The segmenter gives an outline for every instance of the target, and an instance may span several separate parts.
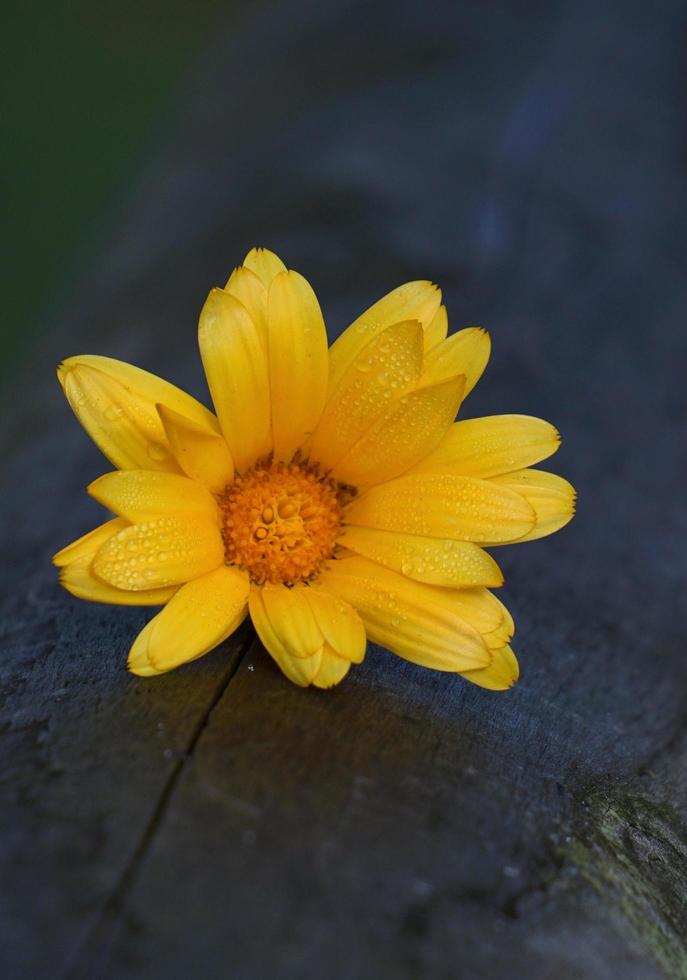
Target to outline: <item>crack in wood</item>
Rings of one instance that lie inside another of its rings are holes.
[[[252,631],[242,643],[227,668],[206,708],[192,731],[185,749],[179,756],[160,793],[139,841],[122,871],[114,887],[103,903],[94,920],[69,956],[60,976],[61,980],[84,980],[95,977],[102,978],[107,976],[108,962],[122,930],[126,900],[135,882],[171,802],[180,777],[187,763],[192,757],[214,711],[220,703],[246,655],[255,641]]]

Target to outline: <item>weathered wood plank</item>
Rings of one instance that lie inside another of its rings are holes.
[[[3,976],[316,976],[644,978],[687,975],[684,935],[686,779],[684,549],[684,371],[687,343],[681,319],[687,300],[681,257],[687,250],[684,178],[676,148],[683,11],[680,4],[576,3],[473,6],[444,2],[430,16],[416,4],[311,4],[293,0],[213,48],[211,69],[197,78],[174,139],[144,181],[126,226],[34,358],[4,419],[3,681],[8,695],[3,712]],[[483,321],[496,342],[491,369],[469,402],[469,415],[515,410],[551,417],[567,439],[556,466],[579,486],[581,506],[574,525],[555,539],[501,552],[523,669],[521,685],[498,697],[373,650],[344,686],[328,694],[289,687],[257,645],[241,656],[250,634],[174,674],[146,683],[124,673],[125,649],[145,613],[79,604],[59,592],[47,563],[50,552],[98,518],[82,487],[103,468],[48,381],[54,359],[84,348],[126,357],[199,391],[191,330],[200,299],[250,243],[274,246],[314,281],[334,333],[364,304],[405,278],[431,274],[445,285],[453,326]]]

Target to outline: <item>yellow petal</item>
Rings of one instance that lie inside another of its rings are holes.
[[[329,373],[330,391],[335,391],[343,375],[364,346],[370,342],[376,335],[395,323],[413,320],[419,321],[424,329],[428,327],[436,315],[441,303],[441,291],[429,281],[415,281],[404,284],[386,295],[367,310],[347,328],[335,342],[330,350]]]
[[[266,319],[267,291],[264,284],[257,274],[244,265],[234,270],[224,288],[245,307],[257,329],[259,337],[266,352],[267,346]]]
[[[479,633],[456,612],[456,597],[459,590],[443,589],[413,581],[360,556],[330,562],[317,578],[318,586],[344,599],[357,609],[365,625],[368,638],[412,662],[441,670],[456,671],[485,666],[491,661],[491,656]]]
[[[114,359],[92,355],[81,355],[64,360],[58,368],[58,378],[73,410],[95,443],[114,465],[122,469],[146,468],[178,472],[178,468],[170,452],[164,430],[156,409],[156,403],[162,403],[211,432],[218,431],[217,421],[209,411],[193,398],[174,386],[141,369]]]
[[[448,328],[448,317],[446,307],[441,305],[434,317],[427,326],[424,332],[424,346],[426,351],[430,350],[446,339]]]
[[[281,272],[286,271],[286,267],[282,261],[276,254],[265,248],[254,248],[249,251],[244,260],[243,266],[253,272],[262,282],[265,288],[269,290],[272,280]]]
[[[324,637],[316,621],[306,595],[307,587],[303,585],[297,585],[291,588],[278,584],[266,583],[262,588],[262,600],[265,611],[281,643],[291,656],[307,658],[317,652],[323,645]]]
[[[372,488],[345,509],[345,523],[432,537],[457,539],[479,543],[507,542],[521,537],[534,527],[535,515],[533,508],[520,493],[491,481],[449,473],[420,473],[403,476],[386,484]]]
[[[181,475],[148,470],[127,470],[108,473],[94,481],[87,488],[90,495],[104,506],[132,523],[150,521],[165,515],[190,515],[218,523],[218,508],[215,499],[207,489],[199,483]]]
[[[256,327],[244,306],[231,295],[221,289],[212,289],[201,312],[199,322],[199,342],[203,364],[213,400],[225,438],[236,468],[242,473],[271,451],[270,408],[269,385],[266,356]]]
[[[528,532],[517,539],[516,543],[534,540],[551,534],[563,527],[571,520],[575,513],[576,495],[575,489],[568,481],[557,475],[536,469],[524,469],[492,478],[489,482],[501,488],[516,492],[533,508],[536,516],[535,526]],[[502,542],[495,541],[491,543],[497,544]]]
[[[490,599],[499,605],[503,616],[501,623],[493,630],[483,634],[483,638],[488,647],[493,650],[498,649],[508,644],[514,635],[515,627],[512,616],[506,606],[497,599],[494,595],[490,593]]]
[[[177,590],[177,586],[165,588],[131,591],[117,588],[102,581],[92,571],[92,557],[81,556],[60,569],[59,582],[66,590],[79,599],[96,602],[119,605],[138,606],[150,606],[163,605],[170,600]]]
[[[268,293],[268,343],[270,388],[272,403],[272,428],[275,458],[288,461],[314,431],[320,418],[325,401],[327,386],[327,336],[322,315],[316,296],[307,281],[295,271],[280,272],[273,280]]]
[[[153,626],[147,636],[146,660],[156,671],[168,671],[186,662],[199,658],[223,642],[240,624],[246,615],[249,586],[247,573],[236,568],[223,566],[182,586],[152,622]],[[130,668],[140,659],[135,643],[130,656]]]
[[[121,518],[114,518],[97,527],[66,546],[54,555],[52,561],[57,567],[63,567],[80,558],[86,556],[92,558],[101,545],[112,536],[129,525],[127,521]]]
[[[465,396],[472,390],[484,371],[490,355],[491,345],[488,333],[481,328],[466,328],[453,335],[427,352],[423,368],[423,383],[435,383],[462,373],[466,377]]]
[[[340,657],[326,644],[322,652],[320,666],[317,673],[313,678],[312,683],[317,688],[327,689],[335,686],[340,683],[349,671],[351,666],[351,661],[345,659]]]
[[[456,614],[478,631],[485,641],[497,631],[503,629],[506,621],[506,608],[490,591],[483,587],[473,587],[457,589],[442,589],[446,594],[446,601],[450,601]],[[512,632],[506,636],[509,640]]]
[[[139,676],[147,677],[155,676],[165,672],[158,670],[153,666],[148,657],[148,647],[149,639],[155,624],[155,617],[142,628],[134,642],[130,650],[128,658],[128,669],[133,673]]]
[[[304,594],[327,646],[339,657],[359,664],[364,659],[366,647],[366,632],[360,616],[352,606],[341,598],[319,590],[315,586],[307,589]]]
[[[95,554],[104,543],[120,531],[129,526],[127,521],[120,518],[116,518],[98,527],[60,551],[53,559],[54,563],[60,567],[60,581],[65,589],[78,598],[90,601],[126,605],[162,605],[174,595],[176,588],[159,589],[136,592],[125,591],[104,583],[93,574],[91,567]]]
[[[178,464],[188,477],[201,483],[215,493],[221,493],[234,479],[234,467],[229,449],[222,435],[207,430],[181,415],[162,405],[157,405],[158,410],[170,448]]]
[[[183,583],[213,570],[224,562],[224,550],[219,528],[215,522],[193,516],[178,517],[162,517],[126,528],[102,545],[94,559],[92,567],[96,575],[104,581],[119,588],[136,591],[160,588]]]
[[[503,582],[503,577],[498,566],[492,557],[475,543],[444,538],[414,535],[365,527],[344,526],[338,542],[355,552],[407,576],[412,579],[430,584],[460,588],[479,585],[488,586],[500,586]]]
[[[428,454],[439,443],[454,420],[463,395],[465,380],[464,375],[431,386],[421,388],[404,395],[385,412],[334,468],[332,474],[337,480],[357,486],[372,485],[390,480],[404,472]]]
[[[537,418],[521,415],[501,415],[460,421],[454,424],[434,451],[417,465],[416,471],[447,470],[464,475],[470,475],[485,478],[502,474],[531,465],[544,459],[556,452],[560,444],[560,434],[550,423]]]
[[[390,326],[376,336],[359,351],[343,374],[335,391],[330,387],[326,405],[309,449],[310,457],[329,470],[346,454],[399,395],[403,393],[419,379],[422,367],[423,347],[422,326],[416,321],[407,321]]]
[[[320,667],[322,658],[322,647],[308,657],[298,656],[293,656],[286,647],[267,614],[263,597],[263,589],[259,587],[252,587],[249,596],[249,611],[257,633],[263,645],[278,665],[284,674],[294,683],[300,686],[308,686],[316,675]]]
[[[492,663],[481,669],[460,672],[465,679],[477,685],[493,691],[501,691],[511,689],[519,678],[519,668],[517,660],[513,652],[509,646],[504,646],[499,649],[492,651],[493,657]]]

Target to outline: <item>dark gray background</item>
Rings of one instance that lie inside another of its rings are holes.
[[[54,314],[4,404],[2,614],[2,880],[4,977],[199,977],[644,978],[686,976],[685,567],[686,153],[684,122],[686,10],[683,3],[411,3],[292,0],[263,8],[213,41],[188,84],[165,147],[134,185],[119,228],[70,300]],[[107,467],[72,417],[53,378],[54,364],[64,356],[85,351],[124,357],[203,394],[194,330],[201,301],[253,244],[266,244],[310,279],[320,296],[332,337],[363,307],[406,278],[431,277],[444,286],[452,328],[481,323],[493,333],[493,360],[465,413],[526,412],[549,418],[563,430],[564,447],[551,464],[579,488],[579,516],[555,538],[497,552],[507,577],[501,595],[515,614],[522,679],[510,694],[490,694],[447,675],[420,670],[378,649],[333,693],[303,691],[286,683],[246,628],[217,652],[177,672],[149,682],[126,675],[126,651],[147,612],[79,603],[59,590],[49,556],[102,517],[83,487]]]

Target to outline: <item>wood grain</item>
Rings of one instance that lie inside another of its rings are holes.
[[[187,88],[168,138],[135,187],[117,233],[104,243],[72,299],[43,316],[46,330],[4,402],[2,616],[2,935],[3,977],[215,977],[586,978],[687,977],[686,863],[685,531],[686,199],[681,118],[685,74],[684,9],[679,3],[438,4],[431,16],[419,4],[293,2],[258,8],[239,30],[218,38]],[[572,479],[581,495],[577,520],[556,538],[500,551],[523,671],[518,688],[497,696],[373,649],[341,688],[329,693],[299,690],[285,682],[246,628],[218,651],[172,674],[148,682],[125,674],[126,651],[146,612],[81,604],[59,591],[49,554],[100,519],[84,485],[107,468],[72,419],[51,376],[57,359],[83,350],[124,357],[203,394],[193,331],[202,300],[253,243],[273,246],[317,288],[332,337],[367,304],[405,279],[432,276],[445,288],[452,326],[489,326],[495,348],[489,371],[465,407],[467,416],[517,411],[549,417],[564,433],[564,447],[550,465]]]

